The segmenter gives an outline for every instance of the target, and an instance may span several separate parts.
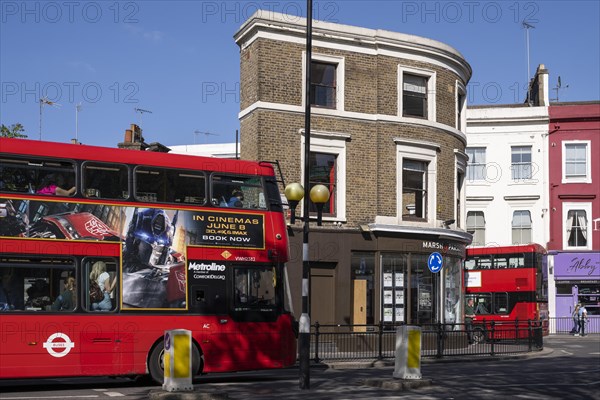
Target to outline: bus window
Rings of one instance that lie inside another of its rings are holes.
[[[525,262],[524,257],[523,255],[512,255],[508,257],[508,264],[509,268],[521,268],[526,266]]]
[[[204,204],[206,197],[206,180],[204,172],[161,168],[141,167],[135,168],[135,196],[137,200],[146,202],[179,203]]]
[[[466,270],[471,270],[476,269],[476,260],[474,259],[468,259],[464,261],[464,266]]]
[[[165,191],[166,177],[163,170],[153,168],[137,167],[135,170],[134,184],[135,182],[135,197],[138,201],[149,202],[164,202],[166,197]]]
[[[480,293],[475,296],[475,314],[479,315],[483,315],[490,314],[492,303],[492,297],[490,293]]]
[[[270,205],[270,210],[273,211],[282,212],[283,208],[281,195],[276,181],[271,179],[266,179],[265,184],[267,191],[268,200]],[[263,207],[259,201],[259,206]]]
[[[116,294],[118,286],[117,271],[118,271],[116,261],[112,259],[101,259],[89,258],[84,261],[86,276],[86,303],[88,310],[95,311],[115,311],[118,299]],[[97,285],[101,293],[96,296],[94,285]]]
[[[83,193],[86,197],[95,198],[118,199],[124,199],[129,197],[128,178],[128,168],[124,165],[102,163],[86,162],[83,166]]]
[[[45,195],[74,196],[76,187],[74,166],[71,162],[50,161],[43,161],[38,172],[38,178],[35,193]],[[28,164],[38,166],[37,162],[30,163]]]
[[[500,314],[509,314],[510,311],[508,305],[508,294],[506,293],[494,293],[494,301],[495,313]]]
[[[481,257],[483,258],[476,259],[477,263],[477,267],[474,269],[492,269],[492,258],[490,257]]]
[[[75,278],[75,269],[72,259],[51,259],[20,257],[0,260],[0,311],[30,311],[34,312],[47,311],[73,311],[76,307],[76,292],[74,288],[74,282],[72,282],[72,292],[67,293],[63,283],[69,278]],[[58,299],[63,294],[64,301]]]
[[[28,193],[33,193],[35,188],[35,173],[34,169],[29,167],[26,160],[2,157],[0,160],[0,191]]]
[[[204,204],[206,199],[206,179],[203,173],[194,171],[170,171],[168,174],[168,180],[172,183],[173,191],[168,195],[175,203],[181,203]]]
[[[267,205],[263,187],[262,179],[258,177],[232,176],[214,174],[212,177],[212,198],[211,202],[214,206],[253,209],[267,209]]]
[[[496,256],[494,259],[494,269],[504,269],[508,268],[508,261],[507,257],[503,256]]]
[[[269,306],[275,306],[276,302],[275,293],[275,288],[276,282],[274,269],[270,268],[241,268],[235,268],[235,289],[234,304],[235,308],[251,308]]]
[[[75,192],[76,181],[74,164],[68,161],[28,158],[27,160],[14,158],[2,158],[0,161],[1,168],[0,181],[0,190],[4,191],[34,193],[45,195],[52,195],[73,196]],[[57,190],[58,187],[63,190]]]

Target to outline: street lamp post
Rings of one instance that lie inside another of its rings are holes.
[[[317,207],[317,225],[321,227],[323,205],[329,200],[330,192],[326,186],[319,184],[313,186],[308,196],[305,195],[303,186],[294,182],[285,187],[285,194],[291,209],[291,223],[295,223],[295,211],[299,201],[304,198],[303,221],[303,248],[302,257],[303,261],[302,276],[302,312],[299,322],[299,336],[298,341],[300,369],[299,383],[300,389],[310,389],[310,372],[309,368],[310,358],[310,297],[309,299],[310,289],[309,240],[309,219],[310,215],[309,204],[309,198]],[[308,176],[309,172],[306,168],[305,171],[304,181],[309,182]]]
[[[309,196],[304,196],[303,211],[303,245],[302,252],[303,256],[302,281],[302,312],[299,323],[299,364],[300,369],[299,376],[299,388],[302,390],[310,389],[310,376],[309,367],[310,349],[309,282],[310,277],[309,254]],[[311,108],[311,73],[312,51],[312,0],[307,0],[307,13],[306,17],[307,21],[306,36],[305,105],[305,135],[304,158],[304,187],[308,189],[310,186],[310,130]]]
[[[290,222],[292,225],[295,224],[295,214],[296,208],[300,201],[304,196],[304,188],[298,183],[291,183],[285,187],[285,195],[289,205],[291,209],[291,215]]]

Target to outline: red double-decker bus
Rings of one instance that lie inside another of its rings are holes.
[[[193,374],[288,367],[296,362],[296,322],[292,316],[285,267],[289,252],[286,226],[278,183],[271,163],[197,157],[154,152],[2,138],[0,148],[0,378],[143,375],[147,374],[160,383],[163,379],[163,336],[166,329],[186,329],[192,331]]]
[[[548,316],[546,291],[544,287],[543,269],[546,259],[546,250],[538,244],[498,247],[476,247],[467,249],[465,263],[465,297],[474,299],[475,310],[474,335],[475,340],[527,337],[530,321],[533,327],[542,326],[543,334],[548,335]],[[490,333],[492,320],[494,324],[494,334]]]

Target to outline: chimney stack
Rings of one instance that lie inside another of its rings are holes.
[[[131,129],[126,129],[125,132],[124,142],[118,143],[118,147],[125,149],[150,151],[168,153],[171,149],[161,144],[162,143],[155,142],[148,144],[144,141],[141,128],[135,124],[131,124]]]
[[[145,150],[148,148],[148,144],[145,143],[142,135],[141,128],[135,124],[130,124],[131,129],[126,129],[125,131],[124,142],[118,143],[118,147],[121,148],[135,150]]]
[[[535,75],[529,84],[529,92],[525,102],[530,104],[532,106],[549,106],[549,96],[548,75],[549,73],[544,64],[539,64],[537,69]]]

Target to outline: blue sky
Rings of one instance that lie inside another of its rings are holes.
[[[306,10],[306,1],[13,1],[1,0],[0,5],[0,122],[4,124],[22,123],[30,139],[39,139],[39,98],[43,95],[61,105],[56,107],[43,106],[42,134],[43,140],[68,141],[76,135],[76,105],[82,103],[78,118],[78,139],[83,143],[113,147],[123,139],[124,130],[132,123],[141,123],[147,141],[169,145],[232,142],[239,125],[239,50],[232,37],[243,22],[258,8],[304,17]],[[472,67],[473,76],[469,85],[469,104],[501,104],[523,102],[527,77],[526,32],[521,23],[524,19],[536,27],[529,30],[531,76],[539,63],[549,68],[551,89],[555,87],[560,75],[563,88],[559,92],[560,101],[600,100],[600,10],[598,1],[351,1],[320,1],[314,0],[314,18],[343,24],[408,33],[441,41],[454,47],[463,54]],[[151,111],[147,113],[135,112],[136,108]],[[555,99],[557,91],[551,90],[550,97]]]

